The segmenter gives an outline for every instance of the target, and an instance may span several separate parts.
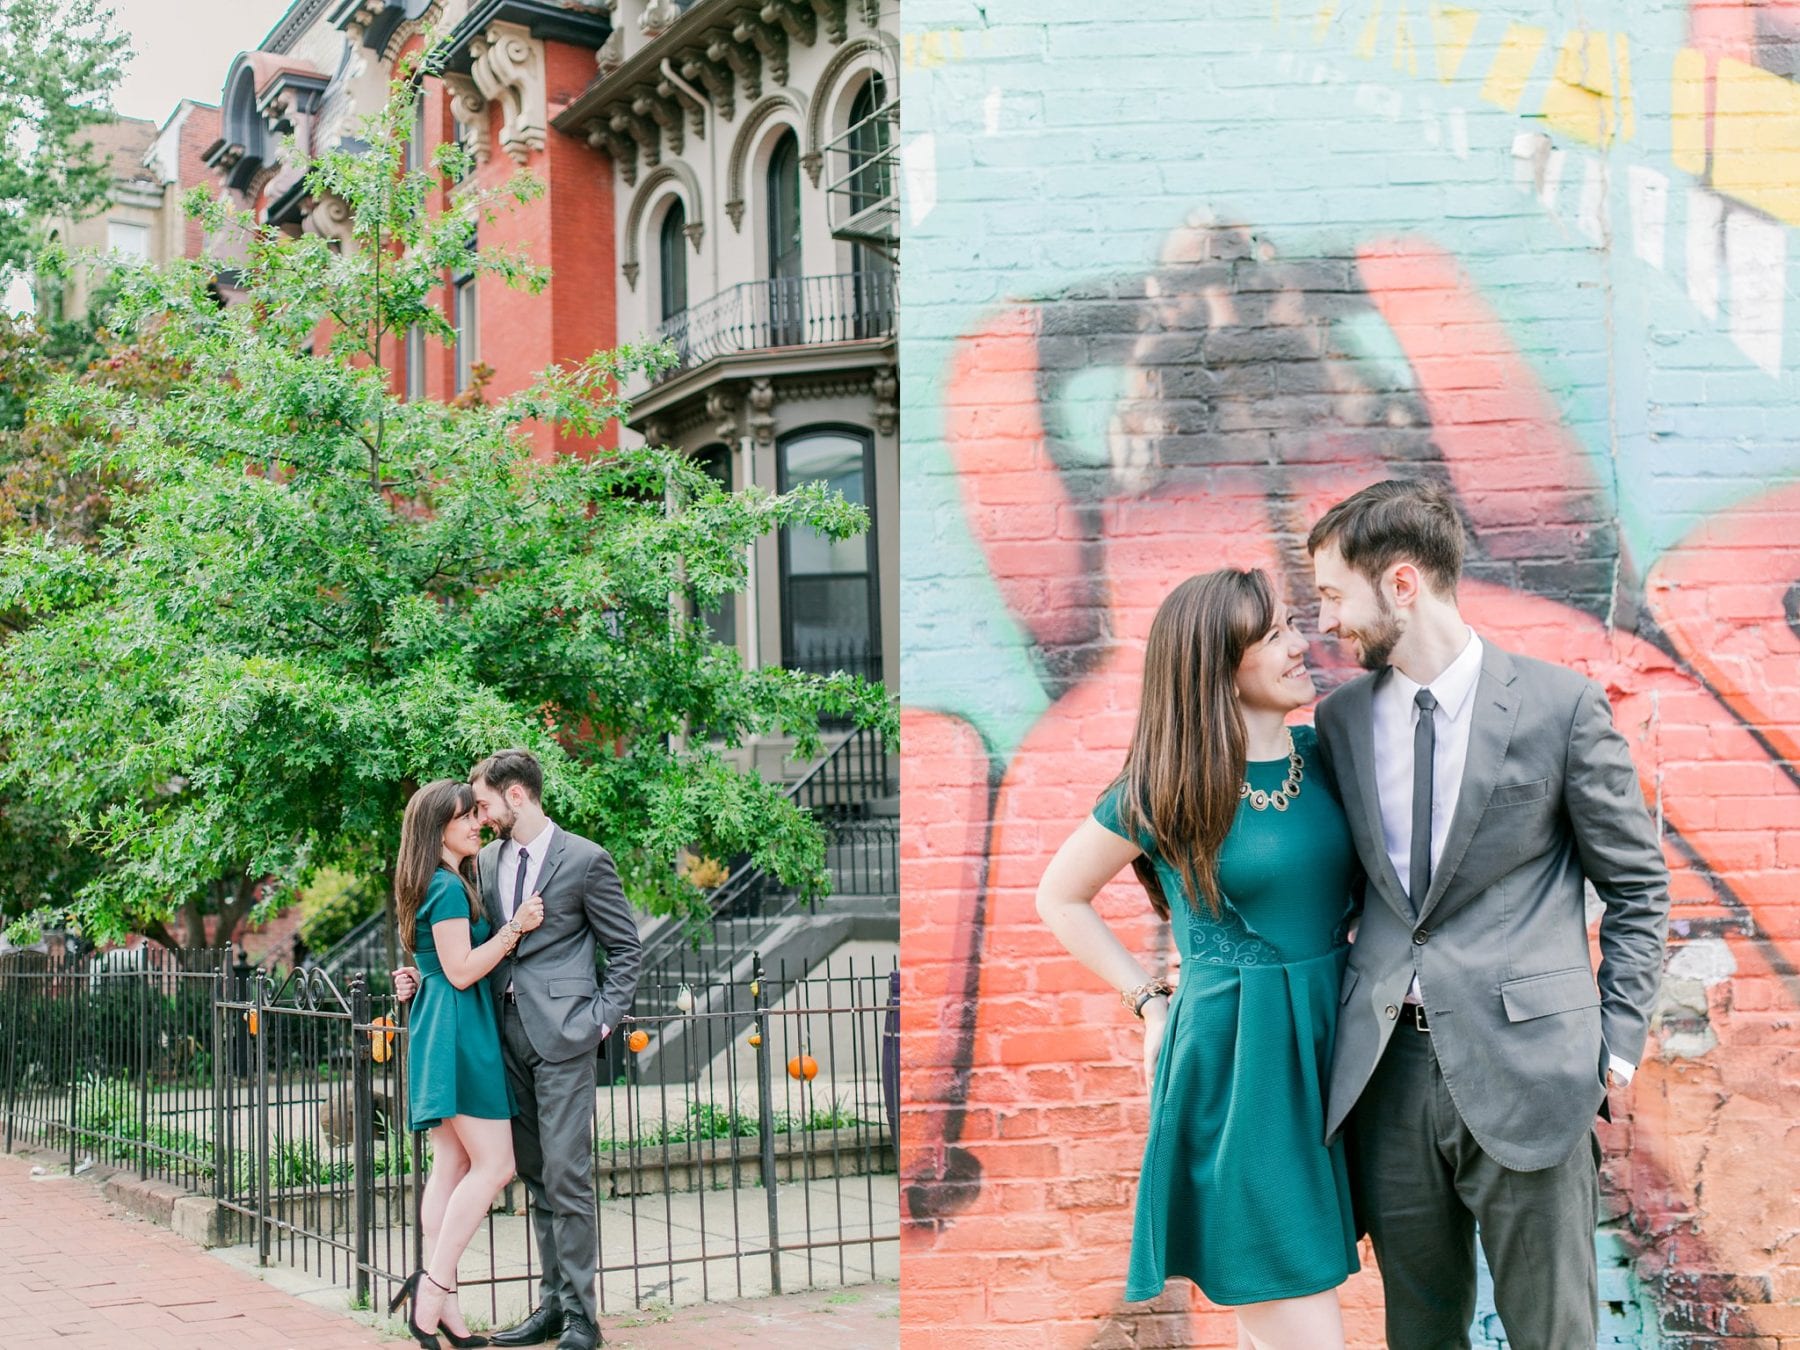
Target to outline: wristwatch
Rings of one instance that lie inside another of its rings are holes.
[[[1121,1001],[1134,1015],[1142,1020],[1144,1006],[1152,997],[1167,996],[1172,992],[1171,987],[1164,981],[1154,979],[1122,991],[1120,995]]]

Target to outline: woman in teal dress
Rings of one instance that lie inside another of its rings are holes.
[[[1156,1297],[1169,1277],[1188,1277],[1214,1303],[1234,1307],[1242,1345],[1260,1350],[1335,1350],[1344,1344],[1336,1287],[1359,1267],[1342,1144],[1324,1145],[1324,1092],[1359,877],[1349,832],[1310,726],[1287,727],[1286,718],[1315,697],[1303,639],[1263,572],[1225,569],[1184,581],[1163,601],[1148,637],[1141,706],[1124,770],[1048,866],[1038,890],[1038,910],[1068,950],[1113,987],[1144,1022],[1152,1107],[1125,1291],[1131,1301]],[[1092,908],[1093,896],[1130,863],[1159,915],[1170,921],[1181,962],[1178,990],[1152,977]]]
[[[502,1067],[496,1004],[485,978],[524,934],[542,922],[542,899],[534,895],[497,934],[492,934],[473,881],[473,861],[482,843],[474,793],[469,783],[442,779],[418,789],[405,809],[395,883],[398,930],[421,974],[408,1025],[407,1056],[410,1128],[431,1130],[433,1163],[422,1197],[422,1227],[430,1259],[401,1286],[389,1309],[410,1297],[409,1328],[420,1345],[438,1348],[437,1330],[457,1347],[487,1345],[487,1339],[470,1335],[455,1300],[458,1261],[498,1192],[514,1173],[510,1118],[517,1112]]]

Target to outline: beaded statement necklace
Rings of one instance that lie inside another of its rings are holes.
[[[1252,789],[1247,780],[1240,783],[1240,799],[1247,799],[1252,809],[1260,812],[1272,808],[1278,811],[1285,811],[1290,802],[1300,793],[1303,775],[1303,762],[1290,733],[1289,738],[1288,774],[1282,786],[1272,793],[1259,789]]]

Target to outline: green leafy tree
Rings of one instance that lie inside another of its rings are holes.
[[[727,493],[680,454],[654,447],[532,461],[526,433],[545,422],[597,438],[621,417],[620,381],[667,357],[626,347],[543,373],[519,395],[466,407],[396,398],[382,362],[413,324],[440,341],[454,336],[441,311],[443,278],[466,263],[476,222],[539,190],[528,178],[428,213],[428,192],[465,168],[460,147],[444,146],[426,171],[404,169],[411,96],[404,72],[387,107],[360,131],[366,151],[328,153],[309,167],[311,191],[345,200],[356,224],[349,249],[236,220],[252,241],[239,269],[244,301],[222,309],[203,261],[123,272],[113,324],[122,334],[150,334],[178,374],[164,392],[54,378],[43,400],[44,415],[102,430],[84,438],[80,463],[127,479],[98,550],[37,536],[0,550],[0,606],[30,620],[0,651],[0,788],[54,808],[107,864],[79,891],[68,916],[96,941],[193,906],[218,914],[221,933],[325,865],[376,877],[390,872],[403,803],[420,780],[465,774],[474,760],[506,745],[528,745],[545,760],[547,806],[558,820],[607,844],[641,903],[690,916],[703,902],[697,889],[671,879],[679,848],[752,858],[807,895],[827,884],[821,831],[774,788],[686,735],[699,726],[732,744],[757,733],[793,736],[802,755],[819,752],[824,715],[893,728],[885,691],[849,677],[747,669],[689,616],[684,594],[706,605],[743,583],[746,548],[773,528],[802,525],[839,539],[867,527],[863,510],[821,487]],[[520,287],[546,280],[526,259],[487,249],[476,265]],[[196,203],[215,233],[234,221],[227,203]]]
[[[110,166],[85,133],[90,127],[113,119],[109,102],[129,55],[126,38],[114,28],[112,12],[93,0],[0,0],[0,283],[31,266],[55,219],[85,217],[105,206],[111,186]]]

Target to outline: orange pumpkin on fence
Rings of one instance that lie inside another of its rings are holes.
[[[374,1019],[371,1025],[372,1059],[377,1063],[385,1063],[392,1055],[392,1048],[396,1035],[397,1023],[389,1017],[383,1016]]]
[[[797,1080],[803,1079],[809,1082],[815,1078],[818,1072],[818,1064],[815,1058],[808,1054],[794,1057],[788,1061],[787,1070],[790,1077]]]
[[[648,1033],[640,1028],[631,1032],[627,1041],[629,1048],[634,1053],[643,1051],[648,1045],[651,1038]]]

